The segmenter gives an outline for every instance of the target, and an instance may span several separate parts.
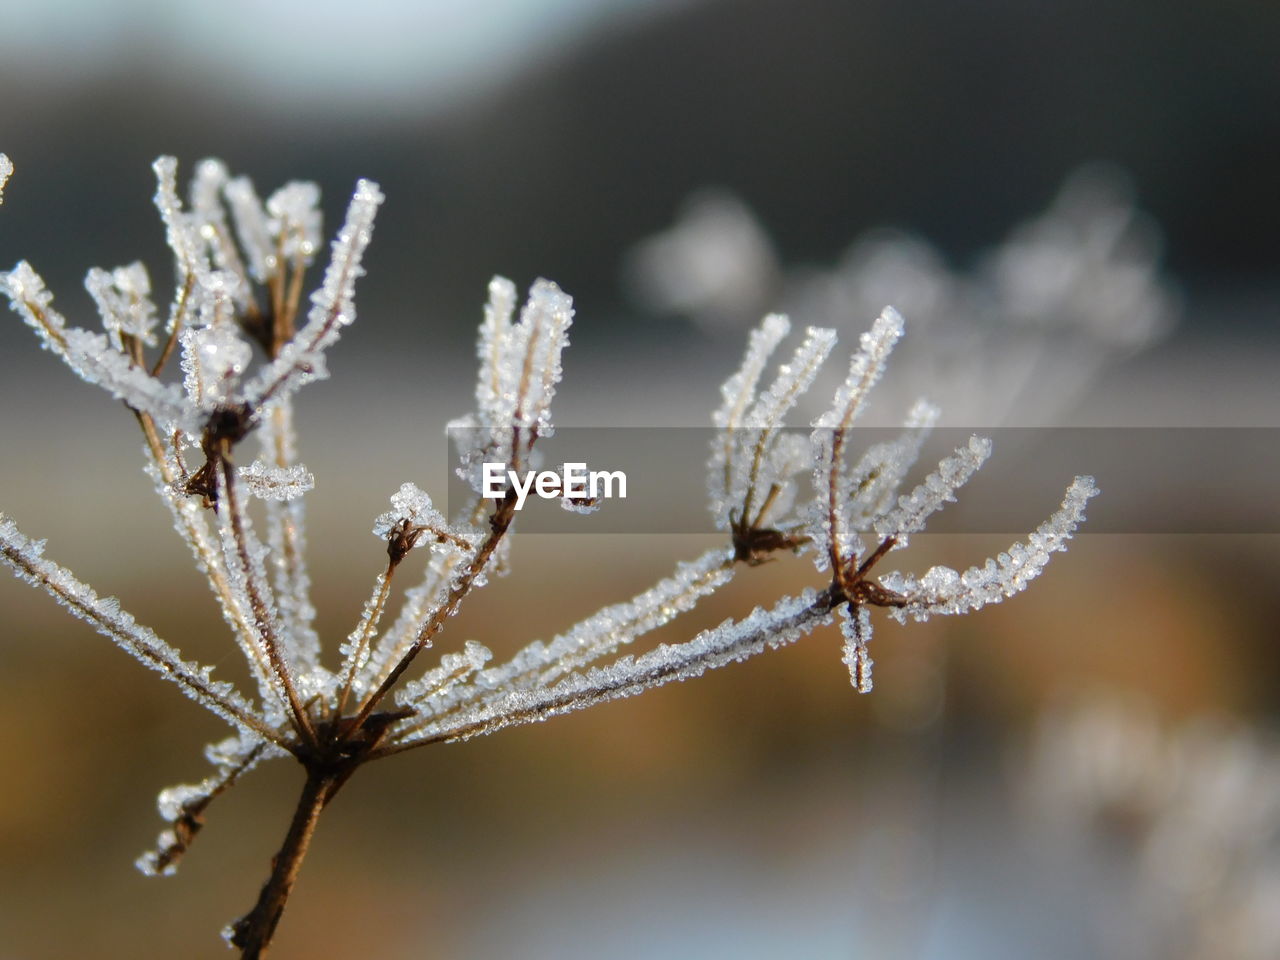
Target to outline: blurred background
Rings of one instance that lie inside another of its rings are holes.
[[[489,276],[552,277],[576,297],[578,312],[557,409],[565,425],[704,425],[755,321],[768,308],[838,327],[846,350],[888,299],[904,309],[909,335],[870,415],[891,424],[920,389],[935,394],[956,426],[1275,427],[1280,244],[1279,6],[1252,0],[1035,4],[814,0],[554,0],[179,3],[0,0],[0,147],[17,166],[0,211],[0,266],[30,259],[72,321],[94,325],[83,271],[145,259],[165,300],[168,271],[149,162],[219,156],[265,193],[294,177],[321,184],[330,233],[358,176],[378,179],[387,195],[359,293],[360,319],[329,357],[333,377],[300,396],[301,457],[318,477],[307,503],[320,626],[336,651],[380,565],[368,524],[404,479],[444,494],[445,422],[469,407],[473,338]],[[1273,957],[1280,954],[1280,745],[1277,740],[1280,541],[1237,523],[1229,533],[1085,533],[1025,595],[967,618],[877,629],[875,693],[850,691],[834,627],[741,666],[594,711],[368,767],[325,816],[272,956],[462,957]],[[226,956],[216,930],[249,907],[286,826],[299,778],[286,764],[268,765],[219,802],[176,879],[145,879],[129,865],[159,829],[154,792],[206,774],[199,746],[222,735],[219,725],[30,589],[5,576],[0,587],[0,958]],[[238,675],[219,617],[140,470],[140,437],[127,413],[66,373],[15,317],[0,326],[0,505],[57,558],[191,655]],[[714,541],[700,536],[582,533],[517,538],[513,574],[476,596],[439,647],[476,637],[501,654],[640,590]],[[673,640],[820,581],[805,557],[754,569],[656,640]],[[1009,544],[1010,536],[920,536],[900,565],[967,567]],[[1192,498],[1242,506],[1206,461],[1150,491],[1176,515]],[[1264,482],[1242,511],[1275,516]],[[1057,504],[1064,476],[1046,480],[1042,516]]]

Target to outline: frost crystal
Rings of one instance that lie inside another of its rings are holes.
[[[459,475],[479,494],[483,488],[480,464],[485,461],[506,463],[510,469],[522,470],[531,466],[532,446],[538,438],[553,434],[550,405],[562,373],[561,356],[568,343],[567,333],[574,317],[572,299],[551,282],[540,278],[534,283],[517,322],[512,323],[516,290],[509,280],[496,276],[491,282],[478,345],[480,365],[477,381],[475,413],[450,423],[449,430],[460,451]]]
[[[7,155],[0,153],[0,204],[2,204],[4,199],[4,189],[8,180],[14,171],[14,167]]]
[[[296,259],[306,264],[311,262],[319,246],[322,217],[319,208],[320,194],[319,189],[314,183],[294,181],[276,191],[267,201],[267,211],[271,218],[267,229],[278,238],[278,248],[283,256],[290,261]]]
[[[630,696],[670,682],[698,677],[706,671],[745,659],[764,650],[790,643],[831,618],[828,604],[814,592],[808,592],[797,598],[786,598],[769,611],[758,607],[741,622],[727,621],[713,629],[704,631],[686,643],[660,646],[639,658],[624,657],[610,666],[593,668],[581,674],[575,673],[550,686],[511,691],[472,707],[451,711],[447,717],[417,730],[406,742],[415,743],[463,740],[515,724],[534,722],[601,703]]]
[[[354,290],[356,282],[365,272],[362,266],[363,255],[371,239],[375,215],[384,198],[377,184],[367,180],[360,180],[348,208],[346,220],[332,246],[332,256],[321,288],[313,294],[306,323],[282,349],[276,359],[245,387],[244,396],[253,405],[279,401],[307,383],[327,376],[323,352],[339,338],[340,330],[355,320]]]
[[[744,528],[781,525],[795,497],[794,477],[809,466],[793,438],[781,433],[787,414],[809,388],[834,345],[837,335],[831,330],[809,327],[804,340],[761,397],[756,390],[769,357],[790,328],[788,319],[780,315],[771,315],[752,333],[743,366],[722,387],[723,404],[712,417],[721,434],[713,440],[708,470],[711,509],[718,525],[725,530],[735,523]]]
[[[931,614],[951,614],[964,613],[1001,600],[1023,590],[1046,566],[1053,552],[1064,550],[1067,541],[1083,519],[1087,500],[1099,493],[1091,476],[1076,477],[1067,491],[1061,506],[1049,519],[1028,536],[1027,543],[1016,543],[993,559],[988,559],[982,567],[971,567],[962,574],[945,567],[933,567],[920,579],[898,573],[887,574],[881,580],[881,586],[902,595],[906,605],[891,610],[891,615],[903,623],[910,616],[923,622]]]
[[[118,350],[125,350],[124,338],[130,337],[148,346],[155,346],[156,307],[150,298],[151,290],[150,281],[145,266],[138,261],[110,272],[97,268],[91,268],[86,277],[85,285],[95,302],[112,339],[112,345]]]
[[[876,533],[881,537],[900,537],[923,529],[927,518],[948,502],[955,502],[954,494],[987,460],[991,452],[991,441],[973,435],[967,445],[956,449],[955,455],[943,459],[936,470],[909,494],[900,498],[896,508],[875,522]]]
[[[0,275],[0,287],[10,299],[11,305],[40,336],[43,346],[63,359],[83,380],[103,387],[116,398],[164,423],[185,423],[188,417],[175,386],[163,384],[112,346],[106,336],[70,326],[52,306],[53,299],[42,278],[23,260],[8,274]]]
[[[820,495],[812,513],[814,520],[810,527],[810,535],[816,547],[814,558],[817,569],[823,571],[836,564],[839,558],[858,556],[859,545],[851,525],[846,496],[848,492],[844,454],[848,432],[863,407],[867,395],[882,374],[889,355],[903,333],[903,318],[891,307],[886,307],[866,333],[860,337],[860,348],[851,359],[849,373],[835,394],[832,406],[814,422],[811,442],[813,449],[813,483]]]
[[[0,553],[19,578],[44,590],[77,617],[84,620],[147,666],[178,685],[186,694],[234,725],[262,733],[268,732],[252,706],[239,696],[230,683],[211,680],[212,669],[183,660],[178,652],[120,608],[119,602],[113,597],[101,598],[89,587],[76,579],[68,570],[43,557],[44,542],[28,539],[6,515],[0,513]]]
[[[392,509],[376,518],[373,529],[374,535],[385,540],[398,525],[406,524],[412,529],[420,530],[428,536],[414,541],[413,546],[434,541],[462,550],[473,550],[478,546],[479,536],[475,531],[450,524],[440,512],[435,509],[429,496],[415,485],[407,482],[391,497]]]
[[[271,233],[263,206],[248,177],[238,177],[226,183],[224,191],[251,276],[261,284],[277,275],[280,263],[271,241]]]
[[[847,605],[839,610],[841,631],[844,637],[843,661],[849,669],[852,684],[859,693],[870,693],[873,687],[871,670],[873,663],[869,656],[867,646],[871,638],[872,632],[870,614],[865,606],[858,606],[854,611]]]
[[[287,501],[300,497],[314,487],[314,476],[302,464],[296,464],[286,467],[265,463],[262,459],[256,459],[252,464],[237,471],[238,478],[243,481],[254,496],[264,500]]]

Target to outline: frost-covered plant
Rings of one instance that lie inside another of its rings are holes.
[[[904,329],[900,315],[887,307],[862,337],[843,382],[807,439],[783,431],[785,420],[835,346],[834,330],[810,328],[790,359],[767,377],[768,360],[789,332],[787,318],[771,314],[751,336],[743,366],[724,384],[709,469],[711,509],[727,540],[630,600],[603,608],[549,641],[536,640],[499,665],[483,645],[469,641],[426,670],[414,669],[467,597],[508,566],[509,536],[517,520],[515,490],[486,498],[478,465],[493,462],[518,473],[532,466],[537,441],[553,432],[550,410],[573,312],[572,299],[547,280],[536,281],[517,317],[517,290],[507,279],[493,279],[479,337],[479,371],[473,412],[450,425],[472,501],[448,519],[415,484],[403,484],[372,528],[388,556],[336,665],[323,658],[306,573],[304,497],[314,478],[297,460],[291,407],[296,390],[326,375],[326,352],[355,317],[354,292],[382,194],[375,182],[359,180],[321,285],[302,312],[302,276],[321,245],[317,189],[292,182],[260,202],[251,184],[210,159],[197,166],[187,207],[177,197],[175,160],[156,160],[156,201],[177,266],[174,298],[161,315],[141,264],[90,272],[85,282],[103,317],[103,334],[72,326],[57,312],[39,275],[24,261],[0,280],[15,310],[78,375],[122,400],[141,426],[148,473],[218,602],[256,682],[251,693],[222,682],[78,579],[0,513],[0,554],[20,577],[43,590],[231,725],[235,735],[205,751],[215,770],[198,784],[168,788],[158,798],[166,830],[138,863],[145,872],[171,874],[202,826],[209,803],[262,760],[292,756],[306,778],[289,830],[255,906],[225,932],[244,957],[259,957],[270,943],[321,811],[361,765],[417,747],[461,740],[639,693],[789,642],[838,617],[845,640],[844,658],[858,691],[871,690],[871,607],[915,617],[966,611],[1019,592],[1073,532],[1094,489],[1091,478],[1076,477],[1059,509],[1026,542],[963,574],[937,567],[922,575],[873,576],[874,568],[944,505],[989,455],[990,442],[974,437],[911,489],[902,486],[938,411],[922,400],[912,409],[899,438],[851,456],[852,427]],[[621,647],[685,614],[736,574],[780,552],[811,553],[827,583],[679,642],[598,665]],[[382,627],[395,575],[417,549],[426,568],[389,627]],[[241,446],[255,435],[258,457],[242,467]],[[181,383],[163,377],[174,354],[180,359]]]
[[[1023,424],[1049,419],[1076,397],[1107,364],[1154,343],[1172,327],[1179,311],[1179,296],[1159,271],[1160,231],[1136,206],[1127,178],[1109,166],[1086,166],[1068,177],[1046,211],[1014,228],[1005,240],[964,271],[951,268],[942,254],[923,238],[898,231],[872,230],[857,238],[831,267],[783,266],[759,221],[742,201],[725,191],[705,190],[690,197],[671,227],[640,242],[629,257],[630,273],[639,294],[653,307],[690,316],[704,325],[721,328],[778,308],[822,322],[870,314],[890,302],[911,318],[915,339],[896,361],[895,387],[907,399],[923,384],[953,424],[997,424],[1015,414]]]
[[[1214,958],[1218,960],[1266,960],[1280,955],[1280,756],[1274,738],[1221,717],[1199,717],[1175,727],[1162,723],[1152,703],[1135,695],[1097,691],[1047,712],[1039,722],[1024,783],[1031,814],[1056,846],[1076,856],[1091,849],[1107,851],[1107,867],[1089,880],[1095,888],[1106,955],[1142,958]],[[1130,855],[1120,867],[1111,858],[1119,845]]]

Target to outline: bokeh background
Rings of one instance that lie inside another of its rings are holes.
[[[959,272],[1052,201],[1064,177],[1088,161],[1115,163],[1164,242],[1160,271],[1180,318],[1161,340],[1108,355],[1063,405],[1023,425],[1274,427],[1278,410],[1280,7],[1251,0],[1034,3],[850,0],[550,0],[182,3],[0,0],[0,147],[17,165],[0,212],[0,265],[30,259],[72,319],[91,324],[84,269],[146,259],[158,284],[167,276],[149,161],[220,156],[265,192],[293,177],[320,182],[331,228],[357,176],[377,178],[387,195],[359,296],[361,318],[331,355],[333,378],[300,397],[301,456],[319,480],[308,502],[321,629],[335,647],[357,615],[381,553],[367,526],[402,480],[444,491],[444,422],[468,407],[473,331],[489,276],[552,277],[577,298],[578,316],[558,407],[564,424],[658,426],[704,424],[754,317],[795,286],[766,284],[726,315],[655,308],[636,277],[636,242],[671,227],[692,191],[719,186],[753,209],[778,277],[832,273],[852,240],[879,226],[920,234]],[[414,753],[365,770],[324,817],[273,957],[1272,957],[1280,947],[1277,744],[1280,543],[1274,535],[1142,533],[1082,535],[1026,595],[967,618],[877,631],[877,691],[860,699],[849,688],[834,627],[784,651],[643,697],[464,745]],[[33,591],[4,577],[0,599],[0,958],[225,956],[215,931],[250,905],[286,824],[299,777],[282,763],[264,768],[219,802],[178,878],[148,880],[129,866],[158,830],[155,791],[205,774],[199,746],[222,735],[216,723]],[[139,439],[128,415],[58,367],[15,318],[0,326],[0,505],[62,561],[192,655],[236,674],[218,616],[140,471]],[[502,653],[641,589],[710,542],[701,537],[582,534],[519,538],[513,575],[475,597],[440,647],[475,636]],[[750,570],[665,640],[818,582],[805,558]],[[1007,544],[1008,536],[922,536],[903,563],[967,566]],[[1240,504],[1205,461],[1194,478],[1198,497]],[[870,316],[827,317],[851,344]],[[1152,491],[1176,513],[1187,476]]]

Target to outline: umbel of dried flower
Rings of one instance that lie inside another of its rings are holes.
[[[1088,476],[1074,479],[1059,510],[1022,544],[962,574],[938,566],[922,574],[872,574],[886,554],[903,546],[984,462],[991,443],[975,436],[910,490],[903,486],[938,411],[923,400],[911,408],[899,438],[851,456],[851,429],[903,331],[902,317],[887,307],[864,334],[829,408],[816,419],[808,441],[781,428],[836,345],[836,331],[810,327],[790,358],[767,377],[770,358],[790,332],[787,318],[773,314],[751,335],[743,366],[724,383],[708,470],[711,512],[727,539],[630,600],[605,607],[547,641],[534,640],[502,664],[471,640],[421,671],[418,656],[441,640],[450,617],[492,574],[508,570],[515,495],[487,499],[479,482],[481,463],[496,462],[517,473],[530,466],[537,441],[553,432],[551,409],[574,311],[571,298],[548,280],[536,281],[517,317],[517,289],[502,277],[491,281],[478,344],[479,371],[473,412],[452,423],[461,474],[476,491],[472,502],[448,519],[416,485],[404,483],[372,526],[387,554],[358,622],[328,663],[316,632],[305,557],[305,496],[315,479],[297,459],[292,407],[297,390],[327,375],[326,354],[355,316],[355,289],[383,195],[375,182],[358,181],[319,288],[301,308],[302,278],[320,246],[319,191],[311,184],[289,183],[262,202],[247,178],[231,178],[218,160],[198,164],[185,206],[176,189],[176,160],[156,160],[156,202],[176,264],[175,295],[165,310],[152,301],[150,279],[142,264],[90,271],[85,283],[102,316],[103,333],[73,326],[57,312],[40,276],[24,261],[0,279],[14,310],[75,373],[123,402],[141,426],[148,474],[213,593],[255,680],[252,691],[219,680],[54,561],[7,516],[0,513],[0,555],[10,567],[231,725],[234,736],[205,751],[214,769],[203,781],[162,791],[158,808],[168,827],[138,864],[145,872],[171,874],[202,824],[209,802],[263,760],[292,756],[308,776],[292,825],[258,901],[226,934],[245,956],[260,956],[270,941],[320,811],[361,764],[423,745],[461,740],[625,697],[784,645],[838,617],[845,640],[843,659],[859,692],[871,691],[871,607],[885,607],[899,619],[968,611],[1020,591],[1073,533],[1095,488]],[[825,583],[679,642],[604,663],[622,647],[694,608],[738,573],[780,552],[810,553]],[[395,575],[416,551],[426,564],[389,626],[382,627]],[[247,466],[238,466],[240,446],[252,437],[261,449]],[[164,377],[175,354],[181,382]],[[13,167],[0,155],[0,185]]]

